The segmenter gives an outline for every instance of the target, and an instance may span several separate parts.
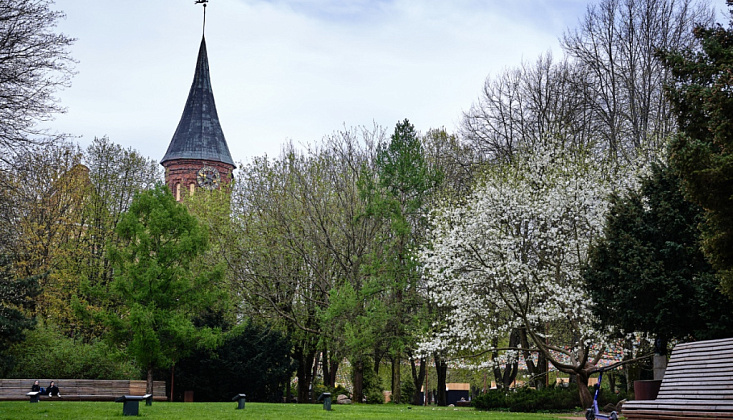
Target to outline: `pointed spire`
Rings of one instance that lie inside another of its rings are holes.
[[[211,86],[205,39],[202,35],[194,78],[180,121],[161,163],[175,159],[196,159],[222,162],[234,166],[223,132],[220,125]]]

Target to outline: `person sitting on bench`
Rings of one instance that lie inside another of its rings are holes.
[[[36,380],[35,381],[31,388],[31,392],[41,392],[41,388],[40,387],[39,382],[40,381]]]
[[[46,389],[47,395],[51,396],[51,397],[55,396],[60,397],[60,394],[59,389],[56,385],[54,381],[51,381],[48,388]]]

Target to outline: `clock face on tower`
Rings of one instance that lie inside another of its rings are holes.
[[[220,182],[220,175],[219,171],[215,168],[210,166],[205,166],[198,170],[197,175],[197,181],[199,186],[205,189],[209,190],[218,189]]]

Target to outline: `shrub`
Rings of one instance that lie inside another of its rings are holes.
[[[478,409],[489,410],[504,410],[516,412],[559,411],[571,411],[580,406],[577,387],[572,386],[567,388],[557,387],[549,387],[538,390],[525,387],[506,392],[502,390],[491,390],[474,398],[474,404]]]
[[[99,340],[87,342],[67,337],[51,324],[45,323],[38,323],[35,329],[27,332],[25,340],[12,346],[9,353],[15,362],[13,367],[5,375],[10,378],[53,378],[100,379],[141,379],[141,371],[121,352],[104,342]]]
[[[472,402],[475,407],[481,410],[509,410],[509,405],[507,401],[507,392],[499,389],[492,389],[473,398]]]
[[[290,379],[296,367],[290,356],[291,342],[288,336],[266,325],[261,325],[251,322],[246,322],[228,331],[221,346],[212,350],[199,350],[175,364],[175,375],[174,400],[183,400],[183,390],[194,390],[196,401],[230,401],[234,394],[245,393],[248,401],[267,402],[281,402],[285,386]]]
[[[382,391],[383,388],[381,379],[373,369],[369,368],[365,368],[363,371],[363,393],[367,403],[370,404],[383,404],[385,400]],[[365,361],[364,366],[370,366],[373,364]]]
[[[411,376],[409,376],[401,381],[401,403],[411,403],[413,396],[416,391],[416,387],[413,380]]]
[[[483,410],[503,410],[517,412],[562,411],[573,411],[580,407],[577,385],[574,384],[566,388],[553,386],[537,390],[526,387],[508,391],[500,390],[493,390],[479,395],[473,399],[473,405],[477,408]],[[599,408],[609,403],[615,404],[626,396],[622,393],[617,395],[603,388],[599,398]],[[591,394],[595,390],[591,388]]]

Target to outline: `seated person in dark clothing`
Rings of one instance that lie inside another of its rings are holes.
[[[41,388],[40,387],[39,382],[37,379],[32,386],[31,391],[32,392],[41,392]]]
[[[47,395],[52,396],[56,396],[60,397],[60,394],[59,389],[56,385],[54,381],[51,381],[46,391],[47,391]]]

